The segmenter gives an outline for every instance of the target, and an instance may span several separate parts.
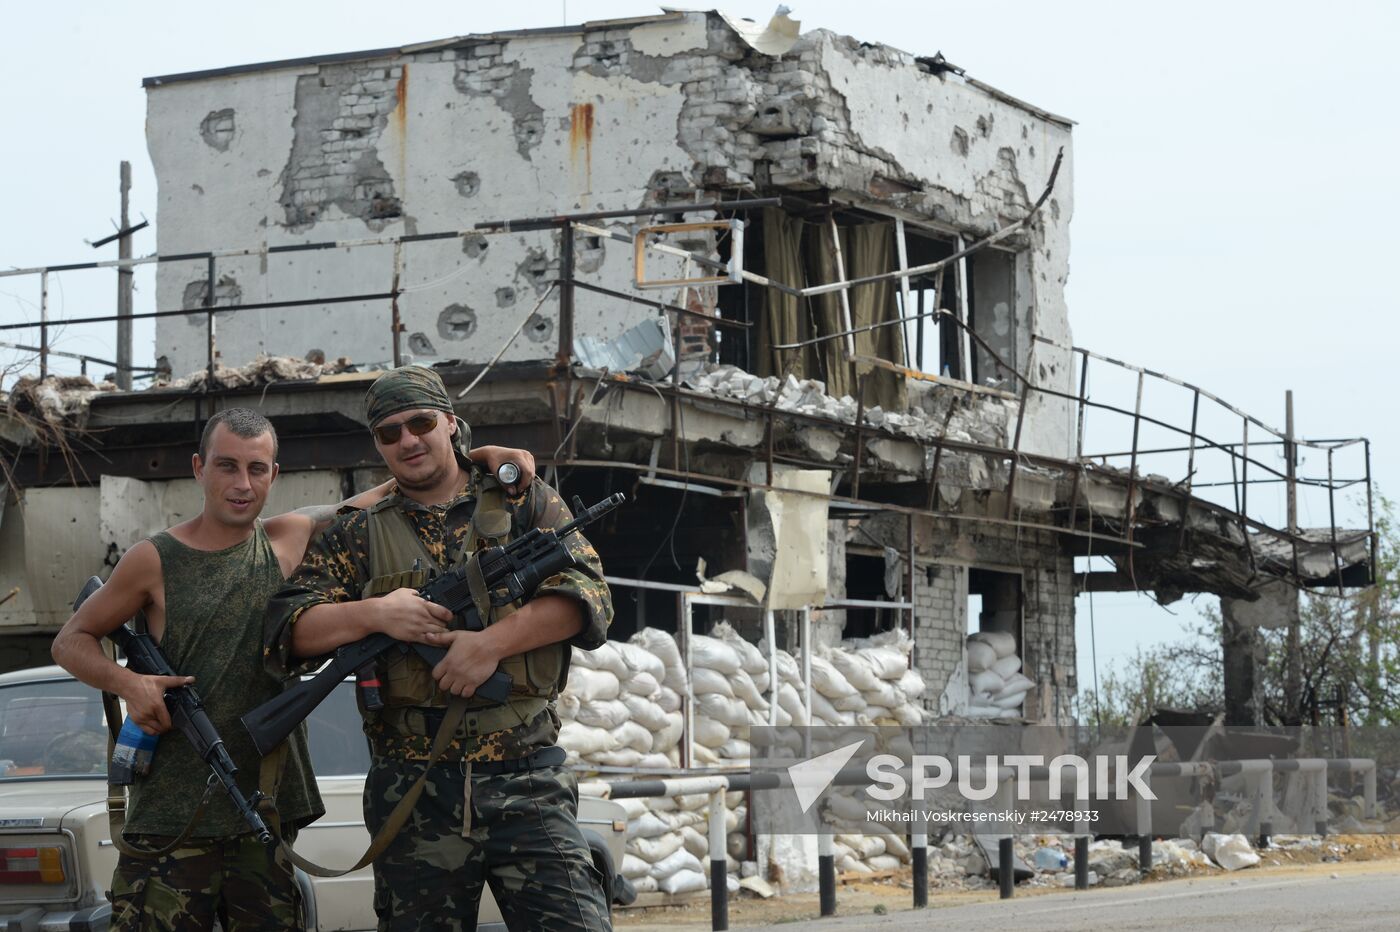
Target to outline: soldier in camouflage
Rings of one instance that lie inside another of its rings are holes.
[[[520,495],[507,497],[488,474],[462,457],[468,427],[455,415],[441,380],[432,370],[409,365],[382,375],[368,391],[365,415],[396,485],[376,508],[344,512],[311,546],[302,565],[268,606],[268,664],[282,674],[374,632],[446,648],[448,656],[432,670],[416,654],[391,652],[375,672],[384,696],[376,709],[360,690],[361,710],[373,757],[364,792],[365,824],[375,834],[413,784],[427,771],[426,786],[403,828],[374,863],[376,912],[383,930],[474,929],[482,885],[488,882],[509,928],[514,929],[609,929],[604,881],[595,868],[577,822],[577,784],[555,743],[561,725],[552,701],[565,680],[570,646],[592,649],[604,643],[613,610],[597,553],[580,534],[567,539],[577,566],[543,583],[530,602],[497,612],[484,632],[449,630],[450,612],[417,596],[429,566],[439,570],[461,564],[482,544],[503,543],[533,528],[559,528],[572,517],[556,492],[538,479]],[[452,697],[469,697],[498,667],[513,674],[512,700],[503,706],[472,699],[444,754],[430,766],[430,748]]]

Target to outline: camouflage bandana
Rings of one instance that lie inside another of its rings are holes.
[[[471,446],[470,428],[460,417],[456,417],[443,382],[435,371],[419,365],[406,365],[386,372],[373,382],[365,398],[366,421],[371,428],[382,419],[406,410],[421,409],[433,409],[443,411],[456,420],[458,428],[454,444],[460,459],[465,461]]]
[[[408,365],[387,371],[373,382],[365,398],[366,421],[371,428],[384,418],[406,410],[417,409],[434,409],[453,414],[453,408],[440,376],[432,370],[419,365]]]

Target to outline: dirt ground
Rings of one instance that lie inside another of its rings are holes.
[[[1391,867],[1400,871],[1400,836],[1385,835],[1329,836],[1316,845],[1285,843],[1260,851],[1261,865],[1246,869],[1250,874],[1298,874],[1366,872]],[[892,913],[912,909],[912,874],[908,869],[884,881],[837,883],[837,915],[848,916]],[[729,926],[778,924],[820,918],[817,892],[761,899],[745,891],[729,900]],[[709,894],[705,891],[686,905],[618,910],[614,915],[614,926],[632,932],[673,932],[678,929],[710,929]],[[942,889],[930,884],[929,907],[940,908],[997,899],[999,893],[994,885],[979,889]],[[1142,880],[1142,884],[1167,884],[1187,876],[1227,876],[1227,872],[1217,868],[1172,874],[1160,869]],[[1017,887],[1015,896],[1051,896],[1067,891],[1059,886],[1022,884]],[[1395,862],[1391,866],[1376,862]]]

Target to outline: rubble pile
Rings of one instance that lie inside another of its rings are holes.
[[[325,362],[324,358],[300,359],[293,357],[260,355],[247,365],[231,368],[215,364],[212,387],[216,389],[234,389],[260,386],[278,382],[315,379],[322,376],[352,371],[355,367],[347,357],[340,357],[331,362]],[[172,389],[203,390],[210,385],[208,369],[202,369],[183,377],[171,379],[158,379],[152,387]]]
[[[837,399],[827,394],[825,382],[813,379],[799,380],[789,373],[782,381],[773,376],[759,377],[732,365],[718,365],[687,380],[684,385],[692,390],[757,405],[771,405],[782,410],[828,418],[848,424],[855,424],[860,407],[849,394]],[[946,439],[964,442],[987,442],[987,425],[990,413],[983,405],[975,409],[975,414],[968,410],[956,412],[947,420],[917,405],[904,413],[886,411],[877,405],[864,410],[865,426],[885,429],[917,440],[927,440],[943,437],[945,420],[947,424]],[[988,398],[985,403],[999,405],[1002,409],[1000,418],[990,418],[991,422],[1005,424],[1016,403],[1006,400],[992,401]]]
[[[105,392],[115,391],[115,384],[107,381],[97,386],[85,376],[49,376],[43,379],[28,377],[17,379],[8,393],[0,394],[0,402],[9,416],[40,423],[50,429],[73,423],[85,412],[92,398]]]

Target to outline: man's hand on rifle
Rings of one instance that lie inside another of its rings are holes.
[[[452,619],[452,612],[443,606],[424,600],[415,589],[405,587],[393,591],[375,601],[379,610],[377,629],[399,641],[423,643],[438,646],[446,646],[439,637],[447,632],[447,623]]]
[[[501,657],[494,648],[491,637],[485,632],[454,630],[437,636],[433,643],[447,649],[447,655],[432,671],[434,678],[443,691],[462,697],[470,697],[497,670]]]
[[[164,697],[167,690],[194,684],[194,676],[166,676],[133,674],[135,678],[130,688],[122,692],[121,697],[125,701],[128,714],[132,719],[147,735],[162,735],[173,727]]]

